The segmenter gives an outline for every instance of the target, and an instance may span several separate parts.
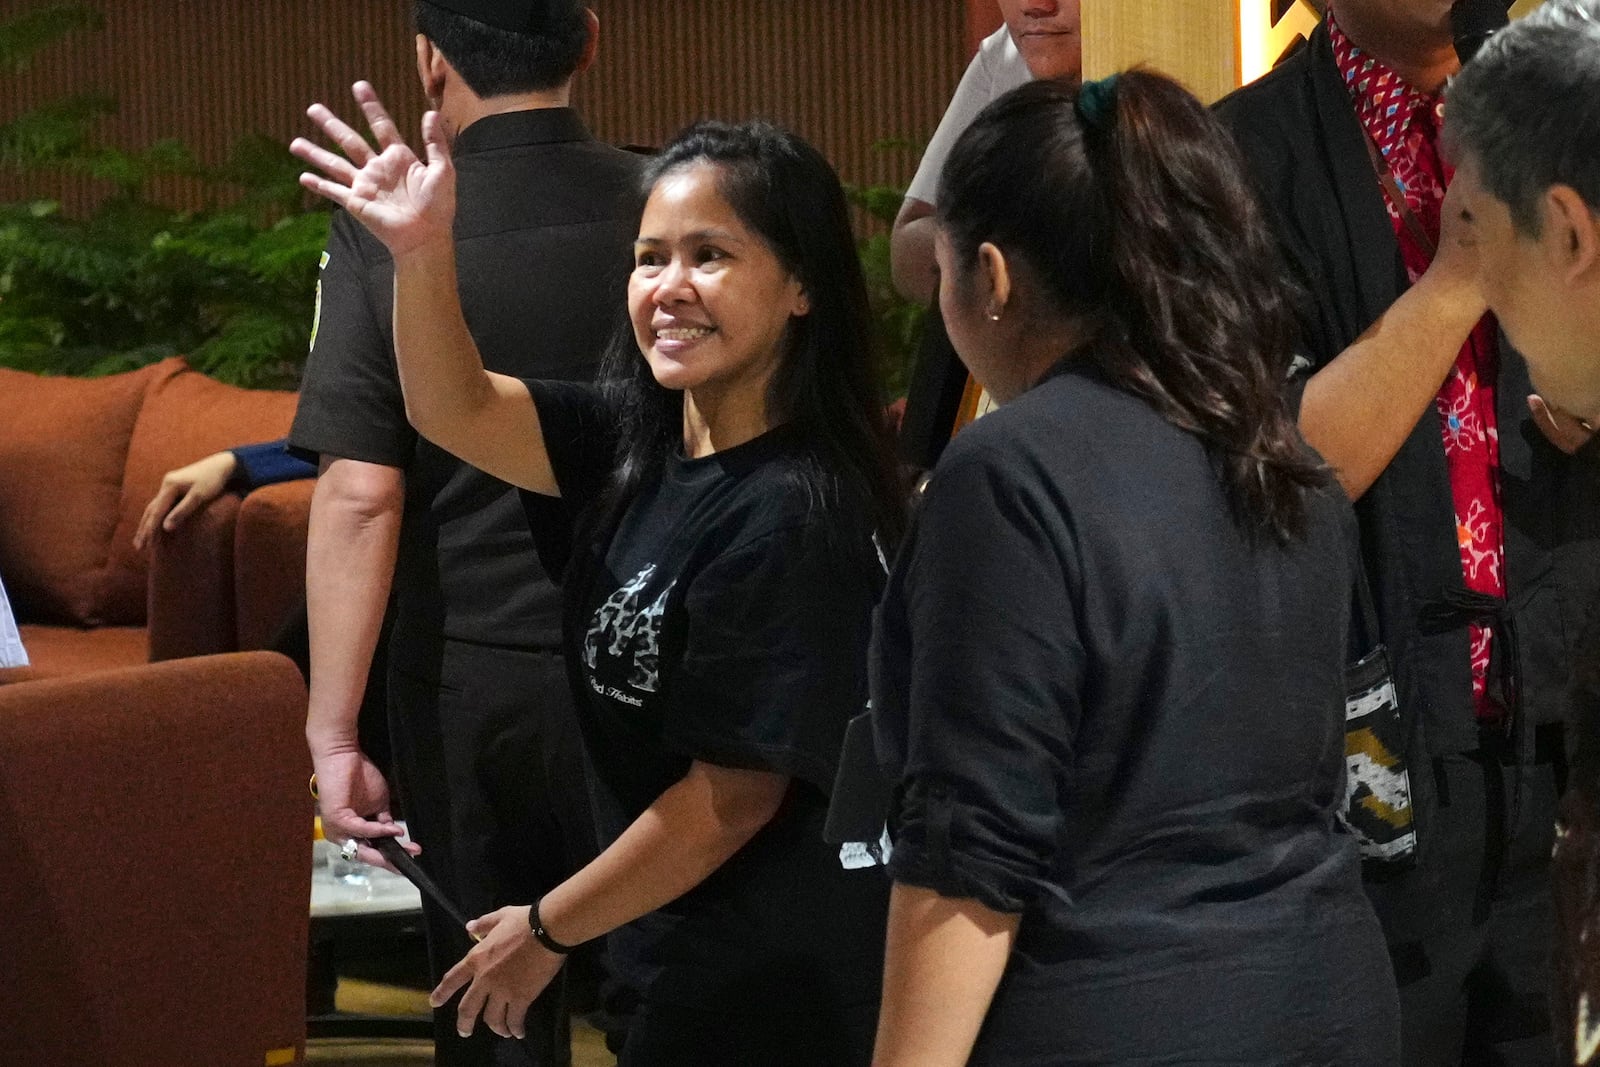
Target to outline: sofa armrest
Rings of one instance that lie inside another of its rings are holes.
[[[147,599],[147,620],[150,636],[150,660],[155,661],[237,650],[237,636],[235,604],[235,539],[241,501],[235,494],[223,494],[172,532],[158,530],[152,544]]]
[[[304,609],[307,531],[314,480],[304,479],[258,488],[245,497],[240,508],[234,542],[234,603],[236,607],[235,637],[240,651],[269,647],[289,616]]]
[[[251,653],[136,666],[125,670],[0,686],[0,854],[8,858],[0,886],[0,957],[7,965],[7,1006],[0,1016],[0,1061],[21,1064],[300,1064],[303,1054],[312,806],[304,784],[310,765],[303,737],[306,693],[297,670],[280,655]]]

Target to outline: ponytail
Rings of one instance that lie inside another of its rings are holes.
[[[1306,490],[1330,485],[1330,475],[1299,438],[1283,392],[1296,331],[1285,273],[1230,136],[1198,100],[1165,76],[1137,70],[1074,91],[1060,83],[1034,82],[1019,88],[986,109],[958,143],[945,170],[939,199],[941,219],[959,256],[968,261],[987,240],[1031,265],[1065,314],[1089,328],[1081,356],[1097,365],[1114,384],[1148,401],[1168,422],[1198,437],[1214,456],[1230,503],[1243,524],[1282,543],[1304,534]]]

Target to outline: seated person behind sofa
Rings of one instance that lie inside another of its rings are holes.
[[[159,490],[146,507],[133,539],[134,548],[142,550],[149,544],[158,524],[166,532],[173,532],[193,513],[203,508],[230,488],[246,492],[263,486],[315,476],[316,467],[286,452],[286,439],[280,439],[215,453],[164,475]]]

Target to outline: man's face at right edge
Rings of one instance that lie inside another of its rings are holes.
[[[1468,153],[1461,161],[1452,184],[1452,200],[1460,207],[1463,239],[1476,247],[1478,283],[1485,299],[1513,346],[1527,359],[1535,388],[1545,400],[1582,419],[1600,417],[1600,207],[1585,204],[1569,186],[1555,186],[1541,197],[1538,207],[1539,229],[1536,235],[1516,226],[1509,207],[1482,184],[1477,161]]]

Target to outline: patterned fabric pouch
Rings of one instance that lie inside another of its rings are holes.
[[[1406,741],[1390,659],[1386,647],[1377,640],[1377,618],[1366,576],[1358,561],[1355,568],[1359,619],[1352,621],[1352,634],[1368,652],[1345,670],[1346,698],[1345,750],[1347,771],[1345,804],[1339,818],[1357,840],[1367,874],[1375,874],[1402,869],[1413,863],[1417,846],[1410,779],[1404,757]]]

